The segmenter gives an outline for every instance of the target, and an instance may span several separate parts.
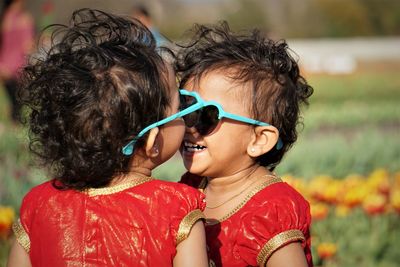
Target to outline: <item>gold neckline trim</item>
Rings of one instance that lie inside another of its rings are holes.
[[[86,190],[87,195],[91,197],[95,196],[104,195],[108,195],[120,192],[133,187],[140,185],[149,181],[153,180],[153,178],[151,177],[145,177],[138,180],[133,180],[123,183],[115,185],[102,188],[93,188]]]
[[[206,220],[208,225],[213,225],[221,222],[226,220],[232,216],[242,208],[252,197],[265,188],[273,184],[283,182],[281,178],[272,175],[269,177],[273,177],[270,180],[266,181],[252,189],[241,203],[236,206],[236,207],[221,218],[217,219],[211,219],[210,221]]]

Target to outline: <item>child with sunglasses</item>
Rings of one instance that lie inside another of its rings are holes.
[[[232,33],[226,23],[214,27],[198,26],[194,28],[194,36],[188,45],[184,45],[178,56],[176,67],[180,81],[181,93],[185,98],[184,103],[191,112],[183,118],[187,127],[181,151],[185,167],[189,170],[182,178],[181,182],[196,187],[206,194],[206,235],[211,265],[235,267],[244,266],[312,266],[312,259],[310,249],[310,219],[309,203],[296,191],[272,172],[297,139],[296,127],[299,122],[301,105],[306,104],[313,90],[300,74],[298,65],[289,54],[287,44],[283,41],[275,42],[264,37],[257,31],[239,35]]]
[[[202,211],[204,207],[203,194],[186,185],[156,180],[150,176],[153,169],[173,156],[181,144],[185,129],[182,117],[187,111],[178,112],[179,100],[173,68],[167,62],[168,51],[156,48],[156,42],[150,31],[137,21],[128,20],[96,10],[82,9],[73,13],[70,25],[55,27],[52,45],[45,58],[33,60],[24,70],[24,102],[31,110],[29,120],[32,137],[30,146],[33,152],[50,167],[55,178],[32,189],[24,198],[20,212],[20,218],[13,227],[17,240],[11,250],[8,266],[208,266]]]

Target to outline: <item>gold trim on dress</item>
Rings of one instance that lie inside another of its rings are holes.
[[[221,218],[216,220],[211,220],[215,222],[216,223],[212,223],[208,222],[208,225],[210,225],[221,222],[228,219],[230,217],[240,210],[252,197],[265,188],[273,184],[277,183],[282,182],[281,178],[277,177],[273,175],[267,175],[272,177],[271,178],[271,179],[262,183],[250,191],[243,201],[231,211]]]
[[[196,209],[187,214],[182,220],[179,225],[179,226],[176,239],[176,245],[177,245],[188,237],[193,226],[199,219],[205,219],[205,217],[202,211],[198,209]]]
[[[18,242],[25,250],[28,254],[30,250],[30,240],[28,235],[22,225],[19,218],[18,220],[17,220],[17,221],[13,223],[12,228]]]
[[[87,195],[91,197],[102,195],[108,195],[120,192],[130,188],[133,187],[140,185],[149,181],[153,180],[153,178],[151,177],[145,177],[138,180],[132,180],[128,182],[115,185],[102,188],[91,188],[87,190],[86,191]]]
[[[302,241],[306,240],[303,234],[300,230],[287,230],[289,231],[282,232],[276,235],[268,241],[267,242],[263,247],[259,253],[257,257],[257,262],[258,266],[265,266],[267,261],[274,252],[282,246],[292,242],[298,241]]]

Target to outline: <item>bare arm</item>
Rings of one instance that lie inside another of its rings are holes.
[[[31,267],[31,264],[28,253],[25,250],[15,239],[12,245],[8,260],[7,267]]]
[[[266,267],[308,267],[308,265],[301,243],[295,242],[287,245],[279,249],[273,253],[267,262]]]
[[[193,226],[188,237],[177,246],[177,253],[174,259],[173,264],[174,267],[184,267],[188,266],[195,267],[203,267],[208,266],[208,261],[206,249],[206,243],[204,225],[202,221],[197,221]]]

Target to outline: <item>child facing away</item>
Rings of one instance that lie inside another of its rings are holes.
[[[30,147],[52,170],[55,178],[32,189],[23,199],[19,221],[13,226],[17,240],[10,251],[9,266],[208,266],[202,211],[204,205],[202,193],[186,185],[156,180],[151,177],[151,170],[173,156],[181,144],[185,127],[178,108],[180,102],[173,69],[160,54],[152,34],[140,22],[128,20],[96,10],[82,9],[73,13],[70,25],[58,27],[53,38],[53,44],[46,57],[33,62],[24,69],[25,87],[25,102],[31,109],[29,124],[32,137]]]
[[[297,139],[296,127],[299,121],[301,103],[305,105],[313,90],[300,74],[298,65],[288,52],[288,45],[283,41],[275,42],[264,37],[257,30],[247,33],[233,34],[226,23],[215,26],[195,26],[194,36],[189,45],[185,45],[178,56],[176,67],[180,82],[182,94],[186,95],[186,105],[191,106],[193,112],[184,117],[187,126],[181,153],[188,173],[183,176],[181,182],[194,186],[206,194],[206,236],[211,265],[235,267],[244,266],[312,266],[312,259],[310,249],[310,219],[309,203],[296,191],[272,172]]]

